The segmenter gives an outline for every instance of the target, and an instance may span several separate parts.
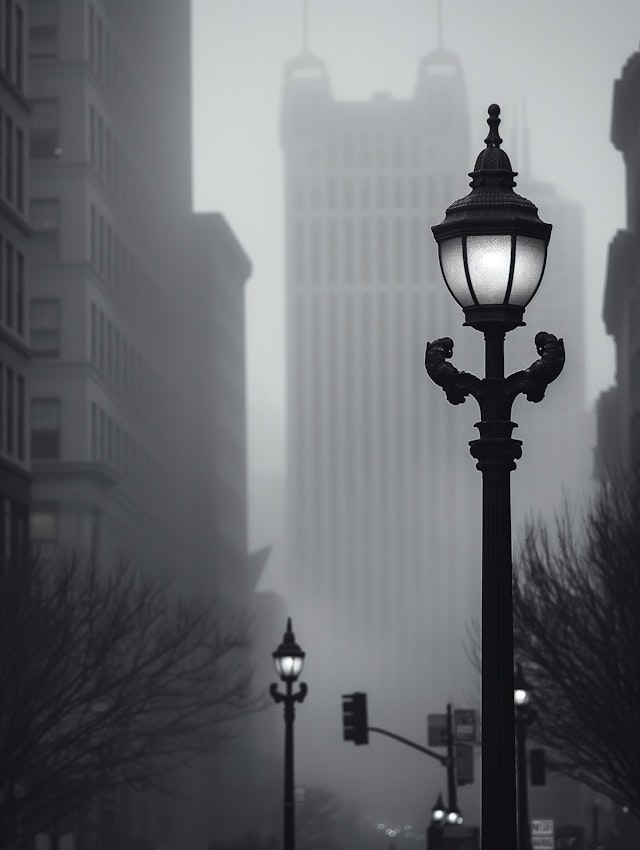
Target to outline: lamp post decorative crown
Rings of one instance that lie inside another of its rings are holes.
[[[431,228],[439,247],[439,258],[443,276],[452,295],[465,311],[466,323],[483,331],[488,324],[500,323],[507,330],[522,324],[524,309],[536,292],[543,276],[552,226],[540,220],[537,208],[532,202],[514,192],[516,173],[512,169],[508,155],[500,147],[502,140],[498,132],[500,108],[493,103],[488,110],[489,133],[485,139],[486,147],[477,157],[474,170],[469,173],[471,192],[448,206],[443,222]]]

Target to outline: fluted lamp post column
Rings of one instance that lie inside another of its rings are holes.
[[[284,789],[283,812],[283,842],[284,850],[295,850],[294,772],[294,748],[293,727],[295,716],[295,703],[305,700],[308,689],[306,683],[300,683],[299,688],[295,693],[292,685],[300,676],[304,663],[305,653],[295,641],[295,636],[292,630],[292,620],[288,617],[286,630],[281,643],[272,654],[276,671],[280,679],[285,684],[285,693],[279,692],[277,682],[270,685],[270,695],[276,703],[282,702],[284,706],[285,737],[284,750]]]
[[[479,438],[470,442],[470,450],[482,477],[482,850],[516,850],[515,752],[514,748],[512,572],[510,496],[510,474],[521,454],[521,441],[512,438],[511,407],[518,393],[524,393],[529,401],[540,402],[549,383],[561,373],[564,363],[564,341],[542,331],[534,339],[539,358],[527,369],[504,377],[504,340],[507,332],[522,324],[525,308],[538,289],[544,271],[551,226],[541,221],[534,204],[513,192],[515,175],[507,155],[501,148],[499,106],[489,106],[489,133],[471,176],[471,193],[449,205],[442,223],[431,228],[438,246],[441,269],[447,287],[464,312],[466,324],[482,332],[485,340],[485,379],[457,370],[450,362],[454,343],[448,336],[427,344],[425,363],[428,374],[445,392],[450,403],[459,404],[472,394],[480,406]]]

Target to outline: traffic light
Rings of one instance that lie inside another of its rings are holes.
[[[343,727],[343,739],[346,741],[352,741],[357,745],[368,744],[369,740],[368,730],[367,707],[367,693],[359,692],[351,694],[342,695]]]
[[[544,749],[540,748],[530,750],[530,770],[531,786],[542,786],[546,784],[546,754]]]

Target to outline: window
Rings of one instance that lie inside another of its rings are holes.
[[[14,247],[9,243],[5,243],[5,320],[7,325],[12,326],[14,319],[14,288],[15,284],[14,273]]]
[[[60,353],[61,314],[59,298],[38,299],[31,300],[30,321],[30,343],[34,354],[43,357],[57,357]]]
[[[24,194],[25,170],[24,132],[20,129],[16,127],[16,207],[21,213],[24,209]]]
[[[10,559],[12,552],[12,507],[10,499],[4,497],[3,502],[3,548],[4,560],[5,562]]]
[[[30,156],[35,159],[52,158],[58,157],[61,151],[59,144],[59,99],[49,98],[51,99],[39,99],[32,101],[32,114],[30,144]]]
[[[16,85],[19,90],[23,90],[24,76],[23,70],[24,54],[23,46],[24,34],[24,22],[23,11],[18,5],[15,10],[15,24],[16,42],[15,65],[15,79]]]
[[[29,40],[30,56],[34,58],[49,58],[57,56],[58,48],[58,7],[57,0],[31,0],[29,12]]]
[[[25,261],[24,254],[18,251],[16,254],[16,309],[17,331],[20,336],[24,336],[25,315],[24,317],[25,307]]]
[[[31,404],[31,455],[34,460],[58,459],[60,455],[60,400],[55,398],[32,399]]]
[[[32,199],[30,206],[30,219],[34,232],[34,258],[36,262],[57,259],[59,255],[59,231],[60,205],[58,199]]]
[[[5,430],[6,450],[8,454],[13,454],[14,450],[14,419],[15,415],[14,392],[14,370],[7,368],[5,374]]]
[[[25,380],[23,376],[19,375],[17,377],[17,455],[19,460],[24,461],[25,457]]]
[[[14,169],[13,141],[14,127],[12,119],[5,115],[5,120],[4,157],[4,169],[5,173],[4,186],[5,197],[10,201],[13,201]]]
[[[13,0],[4,0],[4,25],[5,29],[4,38],[4,53],[3,70],[8,77],[11,77],[12,59],[12,48],[13,44],[12,35],[12,31],[13,27],[12,22],[13,15],[12,14]]]
[[[35,542],[47,542],[56,541],[58,534],[58,512],[56,506],[50,506],[42,505],[32,507],[30,517],[30,533],[31,539]]]

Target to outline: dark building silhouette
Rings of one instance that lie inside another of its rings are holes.
[[[26,294],[27,289],[29,232],[27,216],[27,147],[29,120],[29,107],[26,88],[27,66],[25,53],[26,37],[26,3],[22,0],[6,0],[0,11],[0,384],[0,563],[22,556],[27,544],[30,483],[28,468],[29,451],[27,442],[27,373],[29,368]]]
[[[595,473],[598,478],[605,478],[609,469],[619,463],[638,462],[640,458],[640,296],[637,285],[640,274],[640,129],[640,52],[636,52],[627,61],[614,85],[611,130],[611,142],[623,156],[626,172],[626,227],[617,231],[610,244],[609,249],[603,306],[603,317],[607,333],[614,338],[616,365],[614,385],[600,395],[597,405],[598,428],[595,461]]]

